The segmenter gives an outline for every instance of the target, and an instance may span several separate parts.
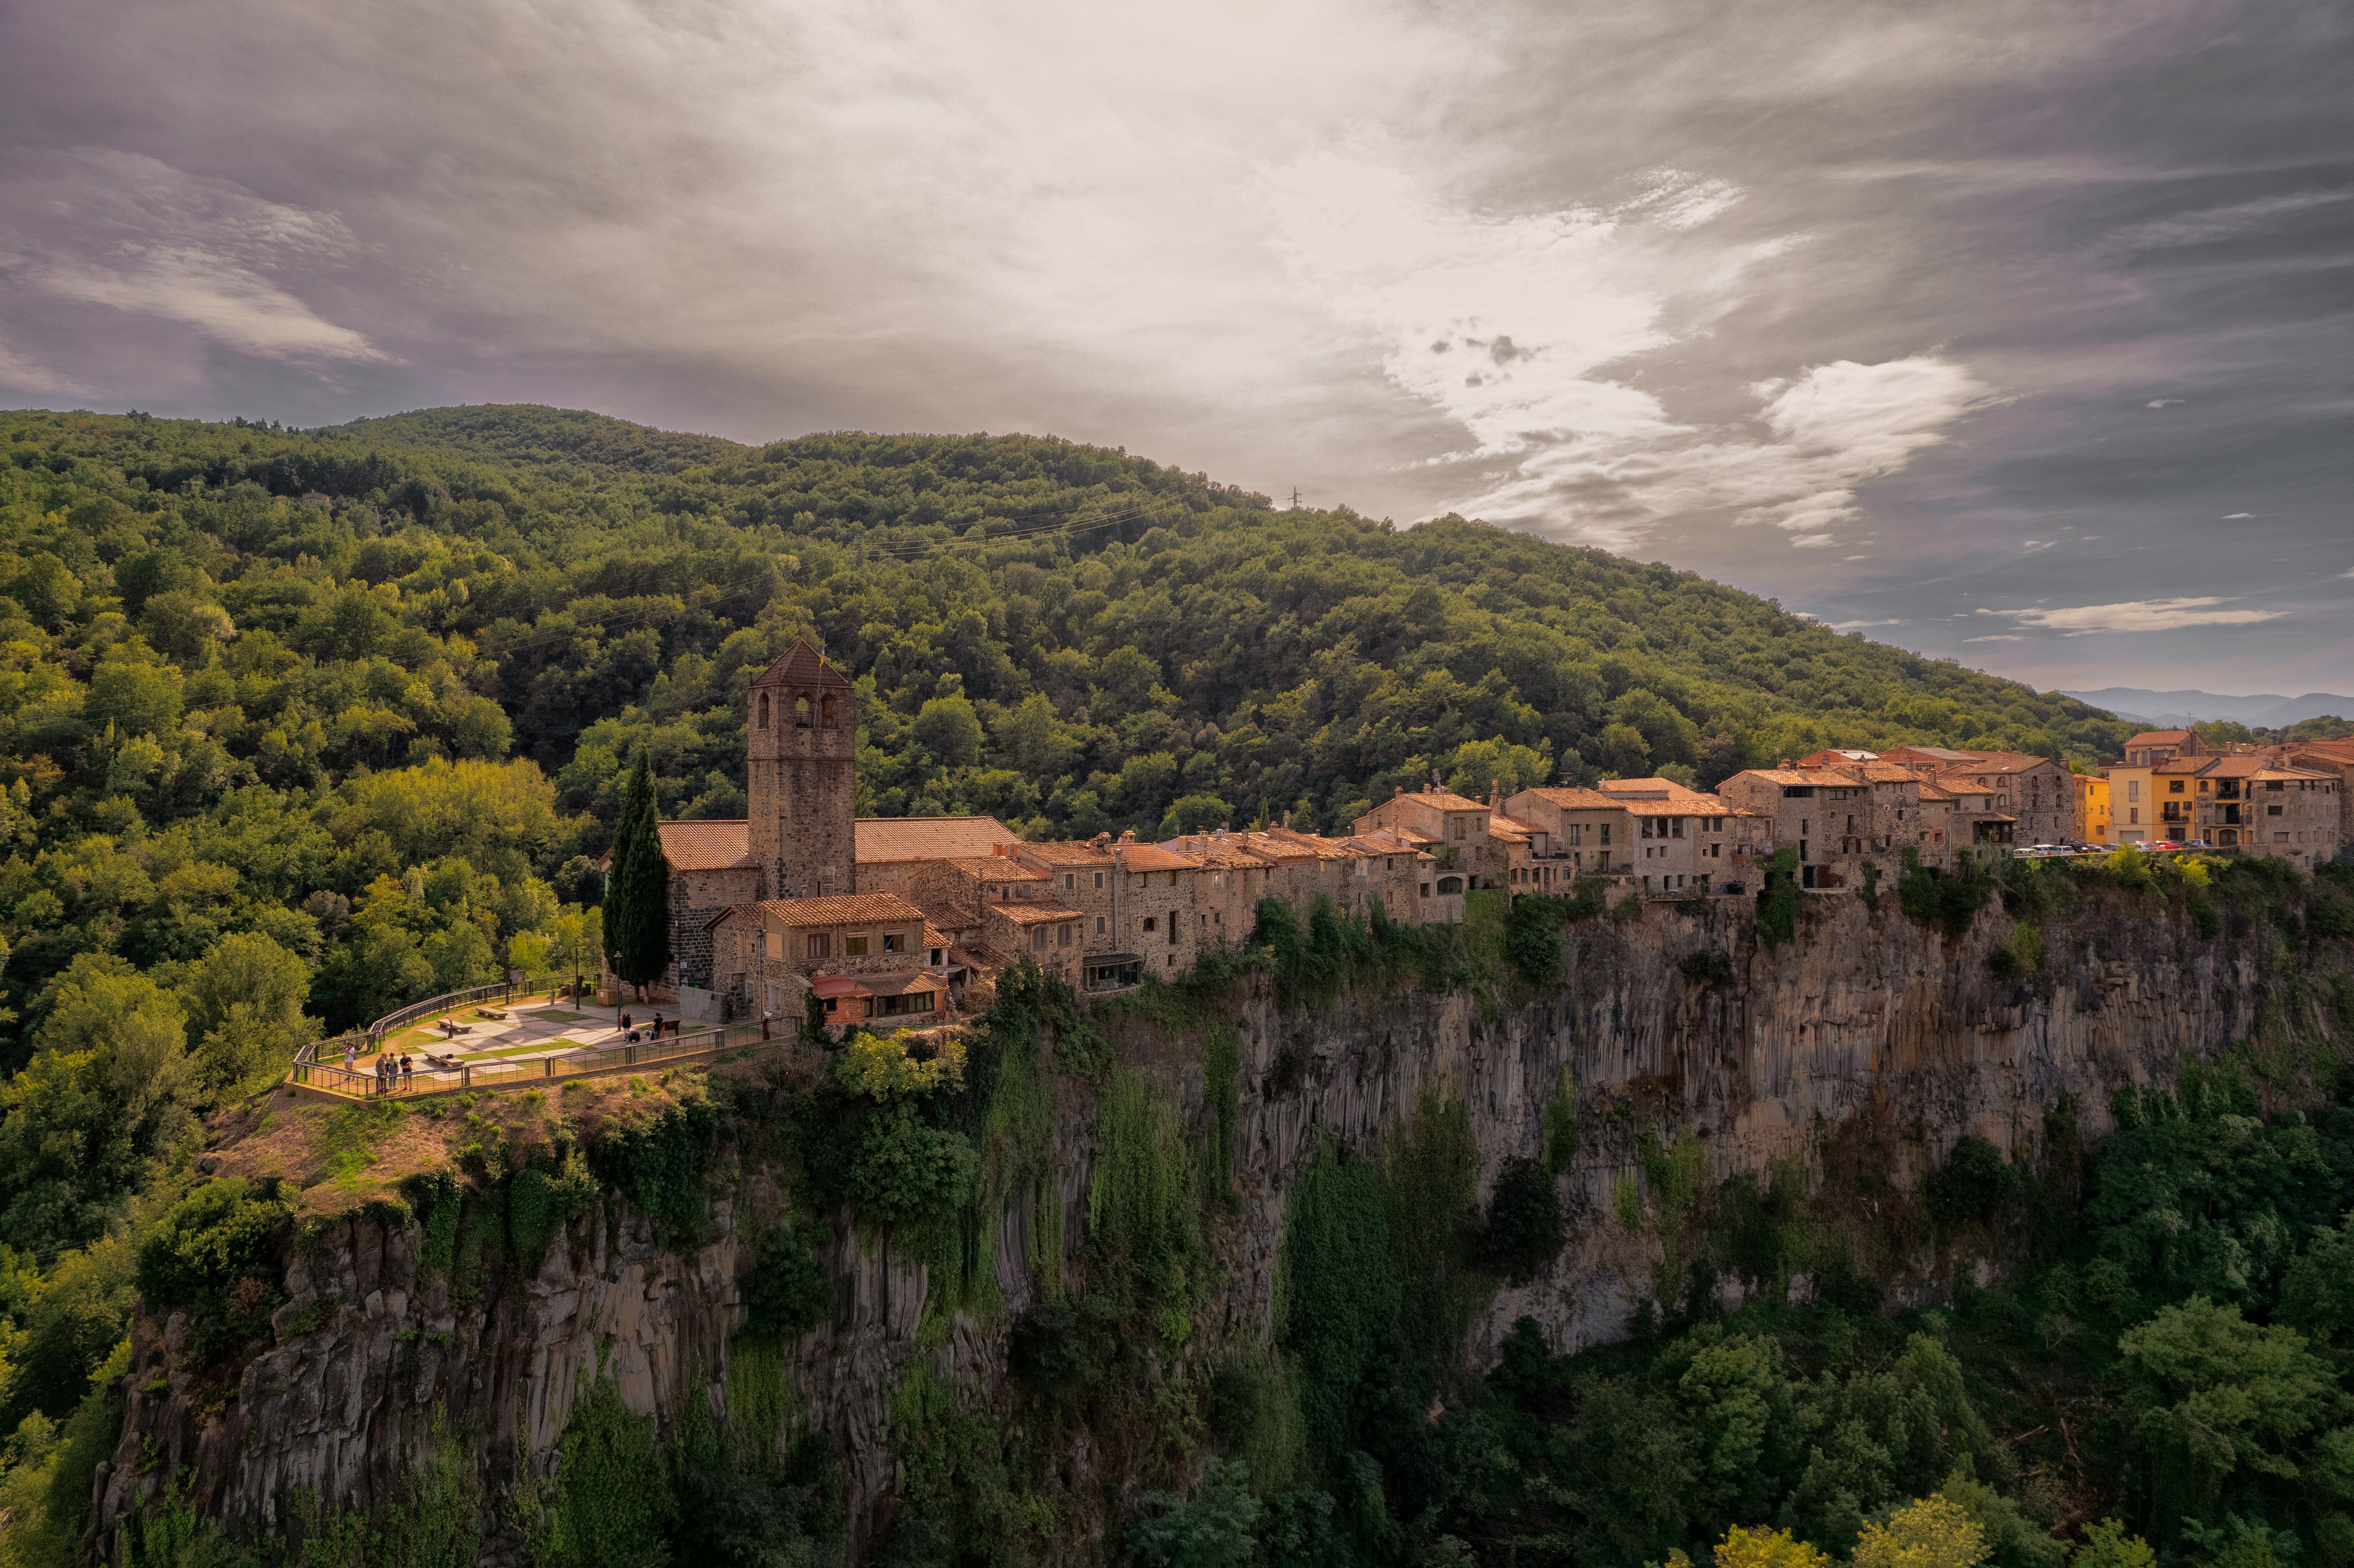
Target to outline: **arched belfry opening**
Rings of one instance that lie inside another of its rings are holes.
[[[747,768],[748,863],[761,869],[762,898],[817,896],[856,892],[855,854],[854,692],[845,675],[826,662],[807,640],[799,640],[749,683]]]

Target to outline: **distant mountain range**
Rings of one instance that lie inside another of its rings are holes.
[[[2126,688],[2106,688],[2094,691],[2064,691],[2063,694],[2108,710],[2122,718],[2159,727],[2182,727],[2201,720],[2228,720],[2253,727],[2278,728],[2319,716],[2354,716],[2354,696],[2313,692],[2295,698],[2276,694],[2225,695],[2198,691],[2158,691]]]

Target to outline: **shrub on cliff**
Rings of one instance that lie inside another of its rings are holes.
[[[888,1112],[872,1118],[849,1178],[850,1194],[863,1221],[890,1225],[956,1212],[967,1202],[978,1174],[979,1158],[965,1135],[920,1122],[904,1101]]]
[[[1539,1161],[1518,1158],[1505,1164],[1491,1195],[1485,1228],[1486,1247],[1491,1263],[1513,1285],[1526,1284],[1561,1248],[1566,1233],[1553,1177]]]
[[[1904,853],[1904,870],[1898,885],[1900,906],[1908,918],[1938,930],[1950,938],[1962,938],[1995,891],[1995,879],[1973,861],[1967,859],[1951,874],[1921,864],[1916,851],[1908,848]]]
[[[239,1333],[258,1332],[279,1298],[275,1284],[277,1248],[293,1213],[273,1183],[253,1184],[237,1178],[209,1181],[171,1208],[141,1248],[137,1270],[139,1288],[152,1308],[188,1308],[206,1319]]]
[[[806,1243],[790,1225],[779,1225],[764,1240],[744,1293],[748,1313],[744,1331],[756,1337],[779,1340],[796,1339],[827,1320],[832,1306],[831,1285],[822,1268]]]
[[[1924,1197],[1932,1216],[1942,1227],[1968,1223],[1996,1224],[2020,1194],[2021,1182],[2019,1172],[1995,1146],[1985,1138],[1970,1135],[1958,1141],[1942,1166],[1924,1183]]]

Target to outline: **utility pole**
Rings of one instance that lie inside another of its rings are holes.
[[[1295,485],[1290,496],[1290,509],[1297,510],[1300,505],[1300,493]]]

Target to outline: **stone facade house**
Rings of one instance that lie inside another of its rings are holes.
[[[1489,831],[1490,806],[1432,785],[1410,793],[1400,788],[1390,800],[1384,801],[1360,816],[1352,825],[1352,835],[1361,836],[1384,830],[1431,853],[1443,872],[1460,872],[1468,876],[1465,890],[1503,885],[1509,860],[1505,849],[1490,841]]]
[[[2069,843],[2078,839],[2076,789],[2071,770],[2049,758],[2015,753],[1908,746],[1892,748],[1879,758],[1882,764],[1896,764],[1951,792],[1961,789],[1992,795],[1994,813],[2012,820],[2009,842],[2023,844]],[[1980,842],[1997,842],[1990,835]]]
[[[864,986],[863,997],[930,995],[933,988],[917,979],[944,963],[921,910],[896,894],[865,894],[790,900],[764,900],[726,908],[709,922],[716,991],[744,1000],[748,1011],[797,1014],[808,986],[829,976],[848,977]],[[862,1008],[840,1022],[901,1012],[906,1003],[871,1012]],[[949,988],[945,976],[935,976],[943,999]]]
[[[1532,864],[1540,872],[1538,890],[1564,891],[1564,885],[1588,876],[1617,877],[1634,874],[1634,820],[1625,802],[1596,789],[1564,786],[1532,788],[1514,794],[1502,803],[1511,819],[1529,825],[1534,835],[1531,842]]]

